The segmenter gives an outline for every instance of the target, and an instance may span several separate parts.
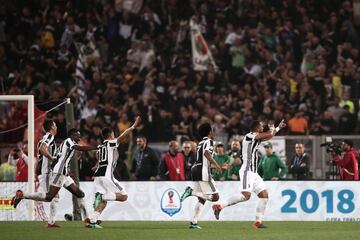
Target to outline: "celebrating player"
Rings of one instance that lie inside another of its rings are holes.
[[[120,143],[127,139],[127,136],[137,127],[140,122],[140,117],[137,117],[133,125],[129,128],[124,131],[119,137],[115,138],[113,130],[107,127],[102,130],[102,134],[104,139],[105,139],[102,145],[100,145],[98,152],[98,167],[94,176],[95,192],[96,190],[94,205],[95,210],[90,219],[86,220],[87,224],[86,226],[90,228],[102,228],[97,222],[100,215],[105,208],[108,201],[118,201],[122,202],[127,200],[128,196],[124,188],[120,184],[120,182],[115,179],[113,173],[115,167],[117,163],[118,155],[117,148]]]
[[[16,208],[19,203],[22,199],[33,199],[31,200],[50,202],[58,193],[61,187],[64,187],[79,199],[79,204],[82,211],[86,219],[86,211],[83,204],[81,199],[85,196],[84,192],[75,184],[73,179],[69,175],[68,169],[70,161],[74,154],[74,150],[83,151],[87,151],[96,150],[98,147],[90,146],[82,146],[77,143],[80,141],[81,136],[80,132],[76,129],[71,129],[68,133],[68,138],[65,140],[63,142],[59,148],[59,152],[57,157],[57,161],[58,160],[51,173],[50,180],[50,186],[47,192],[26,193],[20,190],[18,190],[12,200],[12,205]],[[46,156],[51,158],[51,155]]]
[[[237,203],[249,200],[252,192],[255,192],[259,198],[259,202],[256,211],[256,221],[251,225],[255,228],[267,228],[262,222],[262,218],[264,214],[268,200],[268,193],[263,180],[257,172],[258,162],[258,154],[257,152],[261,142],[262,141],[270,140],[278,131],[286,126],[283,119],[275,129],[274,125],[269,125],[270,130],[266,132],[263,132],[263,122],[255,121],[252,123],[250,128],[251,132],[245,135],[242,142],[242,149],[243,163],[239,172],[240,182],[240,194],[236,194],[225,201],[221,204],[214,204],[213,209],[216,219],[219,219],[220,212],[223,208],[237,204]]]
[[[43,125],[43,127],[46,133],[45,134],[38,144],[38,167],[39,189],[40,192],[47,192],[49,189],[49,180],[51,168],[51,164],[56,155],[57,148],[55,143],[54,138],[57,132],[57,126],[53,120],[46,120]],[[56,210],[57,204],[59,200],[59,196],[58,194],[51,200],[50,205],[50,209],[48,221],[48,227],[59,227],[55,222]]]
[[[218,201],[219,197],[214,181],[210,173],[210,162],[214,165],[218,173],[222,169],[212,157],[213,151],[213,134],[210,123],[204,123],[198,128],[199,134],[203,139],[197,146],[196,160],[191,170],[192,178],[194,182],[194,189],[187,187],[185,191],[181,197],[181,201],[184,201],[187,197],[192,196],[198,197],[198,201],[195,206],[194,215],[189,227],[189,228],[194,229],[202,229],[198,224],[198,219],[200,215],[205,204],[206,200],[215,202]]]

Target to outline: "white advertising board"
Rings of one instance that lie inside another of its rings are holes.
[[[326,181],[267,181],[266,185],[270,196],[264,220],[285,221],[360,221],[360,203],[359,199],[360,189],[360,182]],[[195,197],[190,197],[181,204],[179,198],[187,185],[191,186],[193,182],[122,182],[129,196],[127,202],[110,202],[101,216],[101,220],[134,220],[175,221],[180,220],[189,221],[192,216],[194,207],[197,200]],[[220,219],[230,221],[254,220],[257,203],[257,196],[253,195],[250,200],[227,208],[221,212]],[[70,193],[63,189],[61,189],[57,216],[57,220],[63,220],[66,213],[72,213],[72,202]],[[217,186],[220,196],[220,202],[239,192],[238,187],[238,182],[217,182]],[[81,182],[81,187],[86,195],[85,200],[88,211],[92,213],[92,206],[94,197],[93,182]],[[19,204],[19,209],[12,209],[0,210],[0,220],[20,220],[9,216],[15,216],[23,211],[22,204],[26,205],[26,199]],[[200,220],[215,220],[211,207],[212,203],[207,202]],[[0,189],[9,188],[4,185],[12,183],[0,183]],[[44,203],[46,213],[48,203]],[[5,199],[11,196],[0,196]]]

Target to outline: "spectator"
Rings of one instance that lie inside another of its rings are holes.
[[[241,155],[237,153],[234,153],[232,156],[232,158],[230,168],[228,172],[227,180],[231,180],[235,181],[239,180],[239,171],[241,167],[242,163]]]
[[[236,139],[232,139],[230,149],[227,154],[229,156],[231,161],[233,161],[234,155],[239,156],[241,161],[241,144],[240,140]]]
[[[226,136],[226,132],[225,125],[222,121],[223,121],[223,116],[219,114],[216,114],[214,118],[214,125],[213,123],[212,127],[214,134],[214,139],[219,141],[221,140],[225,140],[224,137]]]
[[[310,170],[309,172],[310,164],[310,158],[305,152],[304,145],[300,143],[296,143],[295,146],[295,154],[290,160],[288,164],[288,169],[290,174],[291,173],[295,179],[300,180],[305,180],[310,179]]]
[[[304,135],[308,134],[308,121],[304,116],[304,112],[300,111],[301,112],[296,113],[294,117],[290,119],[288,123],[290,134],[299,135]]]
[[[284,1],[210,1],[191,1],[191,12],[180,7],[180,1],[174,0],[164,8],[150,1],[140,1],[138,11],[127,12],[118,7],[119,3],[112,1],[93,1],[90,8],[77,7],[77,4],[64,4],[60,1],[36,1],[29,7],[25,7],[17,1],[7,1],[3,6],[0,53],[0,63],[1,94],[35,94],[37,106],[47,111],[53,103],[42,103],[47,100],[56,101],[69,96],[77,100],[75,79],[71,79],[76,69],[75,60],[78,56],[75,45],[91,41],[98,47],[99,57],[90,61],[85,60],[84,87],[88,101],[83,111],[78,110],[77,116],[84,119],[90,131],[94,125],[100,125],[100,130],[106,123],[116,128],[120,111],[129,117],[143,113],[144,122],[137,132],[149,136],[151,141],[168,141],[178,134],[192,140],[196,139],[196,125],[203,118],[212,119],[219,114],[227,121],[226,132],[229,138],[233,135],[246,133],[249,122],[258,117],[279,121],[283,118],[294,115],[302,104],[309,109],[303,113],[304,120],[289,124],[290,134],[308,134],[314,123],[323,125],[322,120],[313,116],[321,116],[326,108],[332,112],[337,123],[343,109],[338,106],[349,105],[351,115],[358,111],[359,87],[359,33],[351,16],[353,7],[351,2],[334,0],[329,4],[319,1]],[[207,72],[197,72],[193,68],[188,20],[194,15],[198,16],[202,32],[219,70],[215,72],[211,64]],[[17,117],[9,117],[12,121],[2,120],[0,128],[10,129],[9,125],[19,126]],[[350,127],[342,120],[340,131],[353,134],[359,133],[359,128]],[[323,130],[315,126],[313,134],[323,134]],[[338,133],[337,129],[332,129],[328,134]],[[201,13],[197,14],[192,11],[200,9]],[[147,100],[143,100],[142,92]]]
[[[197,151],[197,143],[193,141],[190,141],[191,150],[195,155]]]
[[[16,167],[15,167],[11,165],[7,162],[3,162],[5,163],[0,164],[0,181],[14,181],[16,177]]]
[[[344,140],[342,144],[342,148],[345,152],[342,158],[341,156],[340,156],[333,152],[332,153],[333,160],[335,163],[340,169],[340,179],[343,180],[359,180],[358,164],[359,160],[359,152],[354,149],[353,148],[353,142],[350,140]]]
[[[265,180],[278,180],[284,178],[287,172],[287,168],[283,161],[273,152],[272,144],[271,142],[267,142],[264,146],[266,154],[266,155],[261,158],[258,170],[259,175]]]
[[[230,166],[230,159],[228,155],[225,152],[224,146],[222,142],[218,142],[216,145],[215,150],[216,155],[215,153],[214,159],[222,169],[222,171],[218,173],[213,169],[212,168],[212,172],[214,180],[217,180],[224,181],[227,179],[228,173]]]
[[[153,149],[147,146],[147,139],[143,136],[138,136],[136,139],[137,147],[137,151],[135,152],[132,167],[131,172],[133,175],[132,177],[136,180],[140,181],[151,180],[153,181],[156,180],[156,176],[158,175],[159,161]]]
[[[8,164],[14,166],[16,166],[16,181],[21,181],[26,182],[28,179],[28,155],[27,157],[28,151],[28,147],[25,143],[21,149],[14,149],[9,153],[8,160]]]
[[[185,179],[185,159],[184,155],[180,152],[178,152],[179,145],[177,141],[170,141],[169,144],[169,150],[165,153],[163,154],[161,163],[160,164],[160,168],[159,173],[161,180],[180,181],[184,181]]]
[[[192,151],[191,146],[191,142],[189,141],[185,141],[182,146],[182,153],[184,157],[185,161],[185,180],[192,180],[191,177],[191,168],[193,165],[196,159],[195,152]]]
[[[348,105],[346,105],[343,107],[343,111],[344,110],[339,119],[338,132],[340,134],[351,134],[355,130],[356,124],[356,116],[350,112],[350,109]]]

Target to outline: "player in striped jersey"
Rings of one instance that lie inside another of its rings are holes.
[[[38,168],[37,170],[39,182],[39,192],[47,192],[49,189],[49,181],[51,168],[51,164],[56,155],[57,149],[54,139],[57,132],[57,126],[53,120],[45,120],[43,127],[46,132],[43,137],[38,144]],[[59,227],[55,222],[56,210],[57,204],[59,200],[59,196],[58,194],[51,200],[50,205],[50,209],[48,221],[48,227]]]
[[[74,195],[79,198],[79,204],[81,209],[86,216],[86,212],[81,200],[85,195],[83,191],[75,184],[73,180],[69,175],[68,169],[70,161],[73,155],[75,150],[82,151],[87,151],[96,150],[98,147],[90,146],[82,146],[78,144],[80,140],[81,136],[80,132],[76,129],[71,129],[68,133],[68,138],[64,140],[59,149],[57,157],[57,162],[54,167],[50,177],[50,186],[47,192],[26,193],[19,190],[17,191],[15,196],[13,198],[12,203],[16,209],[16,207],[22,199],[33,199],[31,200],[50,202],[58,193],[61,187],[64,187]]]
[[[181,201],[184,201],[187,197],[192,196],[198,197],[198,201],[195,206],[194,215],[189,227],[189,228],[194,229],[202,229],[198,224],[198,219],[200,215],[205,204],[206,200],[214,202],[218,201],[219,197],[214,181],[210,173],[210,164],[213,164],[215,167],[217,172],[221,172],[221,168],[216,161],[212,157],[214,149],[213,134],[210,123],[205,123],[200,125],[198,130],[199,134],[202,139],[197,146],[196,161],[191,169],[192,179],[194,182],[194,188],[187,187],[185,191],[181,197]]]
[[[254,192],[259,198],[259,202],[256,211],[256,220],[252,225],[255,229],[262,228],[266,228],[266,226],[262,224],[262,218],[264,214],[268,200],[268,193],[263,180],[256,171],[259,163],[258,151],[261,141],[266,141],[271,139],[278,131],[286,126],[286,125],[283,119],[276,129],[273,124],[269,126],[269,131],[263,132],[264,127],[263,122],[255,121],[252,123],[250,128],[251,132],[245,135],[242,142],[242,147],[243,163],[239,172],[240,182],[240,194],[236,194],[225,201],[221,204],[214,204],[213,209],[216,219],[219,219],[220,212],[223,208],[237,204],[237,203],[249,200],[252,192]]]
[[[115,138],[113,130],[109,128],[104,128],[102,131],[103,138],[105,139],[102,144],[99,148],[98,153],[98,166],[96,171],[94,175],[95,196],[94,207],[94,212],[90,218],[85,221],[87,223],[86,226],[90,228],[102,228],[100,225],[96,224],[100,215],[105,208],[108,201],[118,201],[122,202],[127,200],[128,196],[127,193],[118,180],[115,179],[113,173],[117,163],[118,155],[117,149],[120,143],[127,139],[128,135],[139,125],[140,121],[140,117],[137,117],[133,125],[129,128],[124,131],[119,137]]]

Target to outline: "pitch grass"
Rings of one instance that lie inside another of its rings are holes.
[[[0,222],[0,240],[6,240],[10,239],[23,240],[40,239],[51,240],[61,239],[70,240],[80,240],[84,239],[89,240],[101,239],[132,240],[160,240],[164,239],[169,240],[230,240],[234,239],[239,240],[247,239],[254,240],[291,240],[295,239],[304,240],[333,240],[360,239],[360,230],[359,223],[353,222],[265,222],[269,228],[256,230],[251,228],[251,222],[201,222],[202,229],[188,229],[188,222],[162,222],[128,221],[124,222],[116,221],[108,221],[101,224],[105,229],[88,229],[84,228],[81,222],[57,222],[62,228],[56,228],[48,229],[45,222]]]

